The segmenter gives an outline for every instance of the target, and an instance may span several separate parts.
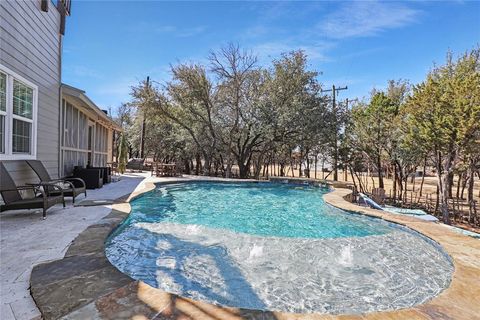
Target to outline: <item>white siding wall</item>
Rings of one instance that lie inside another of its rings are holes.
[[[47,168],[52,177],[57,177],[59,173],[59,131],[61,67],[60,51],[61,53],[60,14],[53,4],[49,3],[50,7],[48,12],[41,11],[40,0],[18,1],[0,0],[0,63],[38,86],[38,115],[37,138],[37,159],[42,161]],[[7,163],[7,169],[13,174],[17,184],[33,179],[30,170],[26,170],[23,166],[17,166],[12,163]]]

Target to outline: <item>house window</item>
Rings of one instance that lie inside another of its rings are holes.
[[[0,159],[34,159],[36,155],[36,128],[37,102],[38,90],[35,85],[1,65],[0,66]]]

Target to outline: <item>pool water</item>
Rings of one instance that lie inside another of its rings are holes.
[[[323,196],[329,189],[312,186],[266,183],[222,183],[198,182],[161,186],[139,198],[132,203],[132,222],[156,222],[160,221],[188,225],[198,225],[214,228],[226,229],[251,235],[308,238],[328,238],[379,235],[392,230],[376,220],[345,212],[324,203]]]
[[[225,306],[276,311],[309,313],[316,312],[335,314],[391,310],[409,307],[428,301],[449,285],[453,269],[451,259],[435,242],[409,229],[377,219],[342,211],[325,203],[322,196],[329,190],[312,186],[266,183],[252,183],[186,182],[159,186],[131,202],[132,213],[107,240],[106,254],[111,263],[121,271],[152,286],[187,297]]]

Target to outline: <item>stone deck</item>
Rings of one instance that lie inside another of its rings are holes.
[[[35,305],[29,291],[31,271],[34,265],[44,262],[60,259],[64,256],[73,239],[86,228],[111,212],[111,206],[79,207],[73,207],[71,198],[66,198],[67,206],[64,210],[61,204],[48,210],[46,220],[42,220],[41,212],[29,211],[8,211],[0,214],[0,287],[1,291],[0,306],[0,320],[24,320],[40,316],[40,312]],[[133,174],[123,175],[119,182],[111,183],[100,189],[87,190],[87,198],[82,195],[77,198],[77,205],[85,201],[106,200],[113,200],[130,194],[147,175]]]
[[[337,189],[325,196],[327,202],[342,209],[351,210],[404,225],[418,231],[436,241],[449,253],[454,262],[455,269],[450,287],[429,302],[408,309],[386,312],[379,312],[357,315],[293,314],[228,308],[191,300],[153,288],[141,282],[136,281],[121,273],[109,263],[104,254],[104,241],[110,233],[130,212],[129,200],[136,196],[153,188],[153,182],[166,181],[167,179],[148,178],[130,197],[127,202],[114,204],[112,212],[88,228],[77,237],[67,251],[63,259],[34,266],[31,278],[31,291],[36,303],[45,319],[242,319],[478,319],[480,314],[480,241],[454,232],[441,225],[412,218],[395,215],[357,206],[344,200],[350,191],[345,189]]]

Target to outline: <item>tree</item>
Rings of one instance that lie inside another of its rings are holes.
[[[371,100],[369,104],[360,104],[352,110],[352,115],[354,124],[352,129],[356,138],[356,142],[359,148],[365,153],[377,170],[380,188],[384,188],[382,160],[382,155],[390,138],[389,133],[389,128],[392,119],[397,113],[396,107],[392,100],[383,92],[373,92]]]
[[[128,148],[126,138],[124,133],[123,132],[120,139],[119,154],[119,163],[118,168],[120,173],[122,174],[125,172],[128,159]]]
[[[450,186],[452,182],[450,178],[459,161],[459,155],[473,145],[478,143],[478,133],[480,129],[480,62],[479,58],[480,50],[477,48],[461,56],[457,61],[453,61],[452,54],[448,54],[446,64],[435,68],[429,73],[426,80],[414,88],[413,96],[408,101],[409,138],[412,143],[422,145],[425,149],[432,150],[433,162],[435,164],[438,184],[440,208],[445,223],[450,223],[448,203]]]

